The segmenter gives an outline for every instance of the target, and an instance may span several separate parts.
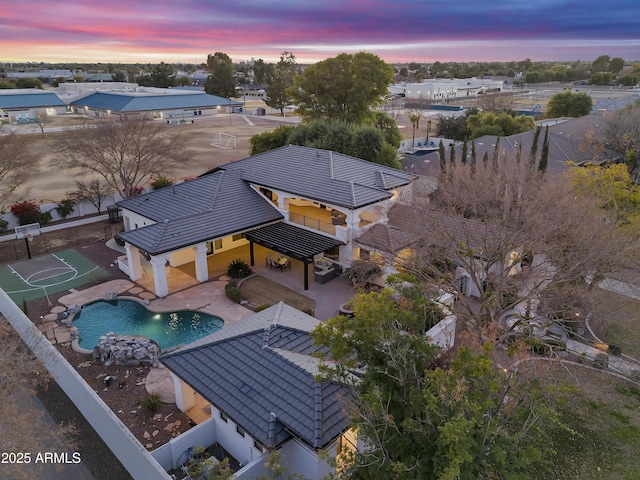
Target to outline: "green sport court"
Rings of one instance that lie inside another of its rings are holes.
[[[57,293],[90,283],[102,280],[110,276],[107,272],[73,249],[58,252],[0,267],[0,286],[16,304],[41,298],[51,294]]]

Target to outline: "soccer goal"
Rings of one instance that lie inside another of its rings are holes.
[[[236,136],[226,133],[217,131],[211,144],[212,146],[223,149],[236,149]]]

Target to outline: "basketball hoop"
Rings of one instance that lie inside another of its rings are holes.
[[[33,242],[33,235],[30,233],[26,233],[26,237],[29,242]]]

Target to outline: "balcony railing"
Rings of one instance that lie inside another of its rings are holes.
[[[319,219],[292,212],[290,210],[289,215],[289,220],[294,223],[325,233],[332,235],[336,235],[336,230],[335,226],[330,223],[319,220]]]

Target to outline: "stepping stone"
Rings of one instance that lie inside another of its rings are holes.
[[[134,295],[136,295],[142,292],[143,292],[143,288],[139,287],[134,287],[127,291],[130,293]]]
[[[71,335],[69,329],[66,327],[57,327],[53,330],[57,343],[67,343],[71,341]]]
[[[51,309],[51,313],[57,314],[66,311],[66,307],[58,305],[59,306],[55,306]]]
[[[143,299],[155,299],[156,297],[156,295],[150,292],[143,292],[139,294],[139,297]]]
[[[56,321],[58,318],[58,314],[54,313],[51,313],[44,316],[43,319],[45,322]]]

